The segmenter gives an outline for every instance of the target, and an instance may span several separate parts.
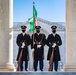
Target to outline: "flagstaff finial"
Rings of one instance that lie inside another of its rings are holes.
[[[34,6],[35,2],[33,2],[33,4]]]

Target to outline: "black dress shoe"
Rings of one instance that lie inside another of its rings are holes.
[[[36,71],[38,70],[33,70]]]
[[[24,71],[29,71],[27,69]]]
[[[40,70],[43,71],[43,70],[44,69]]]
[[[20,70],[23,71],[23,69]]]

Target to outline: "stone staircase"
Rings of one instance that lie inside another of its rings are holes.
[[[36,72],[30,71],[32,72],[0,72],[0,75],[76,75],[76,72]]]

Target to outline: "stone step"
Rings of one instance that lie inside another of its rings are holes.
[[[0,75],[76,75],[76,72],[35,72],[31,71],[33,72],[0,72]]]

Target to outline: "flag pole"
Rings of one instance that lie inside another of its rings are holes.
[[[33,1],[33,24],[34,24],[34,5],[35,3]],[[34,51],[32,52],[33,62],[33,70],[34,68]],[[33,31],[33,48],[34,46],[34,29]],[[33,25],[33,26],[34,26],[34,25]]]
[[[35,2],[33,2],[33,24],[34,24],[34,6]],[[33,47],[34,45],[34,29],[33,31]],[[33,26],[34,26],[34,25],[33,25]]]

